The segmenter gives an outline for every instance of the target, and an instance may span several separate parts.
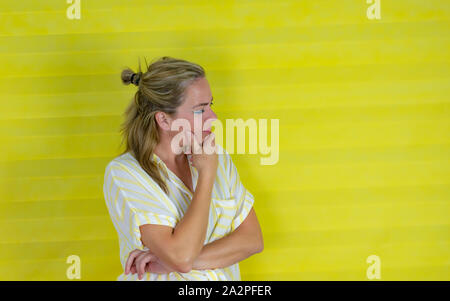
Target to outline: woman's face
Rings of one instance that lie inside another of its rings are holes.
[[[182,105],[177,108],[177,111],[173,118],[176,119],[182,118],[189,122],[191,132],[196,135],[197,141],[203,141],[211,132],[211,122],[217,119],[217,116],[211,108],[212,100],[212,95],[209,84],[206,78],[204,77],[196,80],[187,87],[186,92],[185,100]]]

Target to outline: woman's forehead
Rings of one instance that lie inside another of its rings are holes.
[[[193,82],[187,89],[184,104],[185,105],[192,108],[194,106],[206,103],[207,104],[210,102],[212,97],[208,82],[205,78],[203,78]]]

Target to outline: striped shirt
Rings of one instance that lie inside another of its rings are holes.
[[[120,259],[123,269],[130,252],[135,249],[148,250],[141,242],[139,226],[145,224],[167,225],[174,228],[183,217],[194,195],[185,185],[165,164],[155,153],[152,158],[160,169],[167,171],[161,173],[166,182],[169,191],[167,195],[148,174],[141,167],[138,162],[129,151],[115,158],[107,164],[105,170],[103,190],[106,204],[113,224],[117,232],[120,250]],[[237,170],[229,154],[222,147],[218,146],[219,150],[217,174],[213,187],[209,215],[208,226],[204,244],[210,243],[225,236],[235,230],[244,220],[252,208],[254,201],[254,197],[241,183]],[[187,273],[175,272],[160,274],[146,272],[141,280],[231,280],[236,281],[241,280],[239,262],[227,267],[204,270],[192,270]],[[194,191],[198,180],[198,170],[189,162]],[[137,274],[126,274],[122,273],[116,280],[134,280],[139,281]]]

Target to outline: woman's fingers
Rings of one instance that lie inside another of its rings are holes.
[[[204,139],[211,143],[212,146],[215,146],[215,134],[212,132]]]
[[[202,142],[202,137],[197,137],[195,134],[188,130],[184,130],[184,139],[182,149],[183,153],[190,155],[195,154],[201,154],[205,148],[205,143],[208,148],[210,149],[205,151],[210,154],[214,149],[215,151],[215,134],[211,133],[207,136],[205,138]]]
[[[152,272],[151,267],[155,262],[156,261],[153,261],[145,265],[145,272]]]
[[[205,153],[210,155],[214,153],[217,153],[217,149],[215,143],[215,135],[213,132],[206,137],[205,138],[203,145],[203,149],[205,152]]]
[[[131,272],[131,274],[137,274],[140,281],[146,272],[148,272],[160,274],[164,274],[169,273],[176,270],[169,268],[162,264],[156,256],[148,250],[149,251],[134,250],[136,251],[131,252],[129,259],[132,258],[132,264],[130,268],[129,266],[128,272]]]
[[[144,273],[149,271],[149,266],[151,262],[156,260],[156,256],[149,250],[148,251],[144,251],[136,249],[130,253],[126,263],[125,274],[131,273],[132,274],[138,274],[138,277],[141,281]]]
[[[202,141],[198,139],[196,135],[193,133],[191,133],[191,149],[194,154],[201,154],[202,150]],[[201,140],[201,137],[200,138]]]
[[[130,269],[133,264],[136,257],[143,251],[136,249],[131,252],[130,253],[127,260],[125,267],[125,275],[127,275],[130,271]]]
[[[157,261],[151,261],[147,266],[146,270],[153,273],[160,274],[166,274],[171,272],[173,271],[168,269],[162,265]]]
[[[139,254],[135,260],[135,262],[134,266],[136,267],[136,271],[138,275],[138,278],[141,279],[141,276],[143,273],[140,267],[140,264],[142,264],[142,258],[145,257],[146,254],[144,253],[140,253],[142,254]]]
[[[147,264],[148,263],[154,260],[154,255],[149,253],[142,253],[144,254],[140,254],[136,259],[136,261],[135,265],[137,270],[139,280],[140,279],[142,279],[142,277],[145,272],[145,268]]]

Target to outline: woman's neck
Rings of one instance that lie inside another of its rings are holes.
[[[179,165],[184,162],[186,156],[184,153],[178,154],[177,154],[172,151],[171,142],[171,138],[165,135],[161,135],[160,137],[160,141],[156,146],[154,150],[154,153],[167,165]]]

